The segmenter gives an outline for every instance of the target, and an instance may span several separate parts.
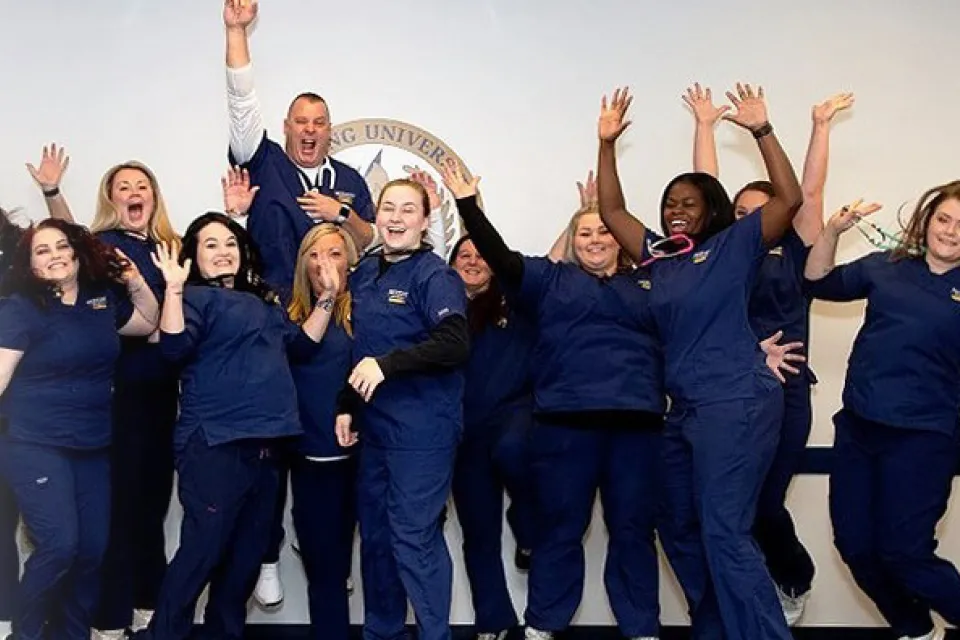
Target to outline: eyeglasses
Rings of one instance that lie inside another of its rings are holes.
[[[903,246],[902,232],[895,234],[891,234],[882,229],[865,218],[857,216],[855,224],[856,228],[869,243],[880,250],[887,251],[895,250]]]
[[[691,252],[695,246],[694,240],[685,234],[677,234],[652,242],[648,239],[646,242],[647,253],[651,256],[639,265],[645,267],[660,259],[675,257]],[[670,248],[666,248],[672,245],[674,245]]]

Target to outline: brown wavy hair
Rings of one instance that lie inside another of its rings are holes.
[[[904,227],[904,231],[899,245],[891,253],[891,260],[900,260],[906,258],[923,256],[927,249],[927,243],[926,239],[931,217],[937,209],[944,201],[952,199],[960,200],[960,179],[948,183],[933,187],[921,195],[909,220]]]
[[[8,296],[16,293],[24,296],[41,306],[45,306],[51,295],[57,293],[57,286],[37,276],[31,267],[32,242],[38,231],[46,229],[57,229],[65,235],[78,263],[78,283],[83,287],[103,287],[118,283],[125,268],[129,266],[128,261],[120,257],[112,247],[101,241],[83,226],[57,219],[49,218],[25,230],[14,251],[9,270],[3,280],[0,295]]]

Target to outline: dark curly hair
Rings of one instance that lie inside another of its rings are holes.
[[[219,212],[208,212],[196,218],[189,226],[182,237],[182,246],[179,258],[181,262],[190,259],[192,267],[186,283],[196,285],[222,286],[220,279],[207,279],[200,274],[197,262],[198,239],[200,231],[209,225],[215,223],[223,225],[236,237],[240,256],[240,264],[233,285],[234,290],[250,292],[271,304],[280,304],[280,297],[263,281],[260,256],[247,231],[229,216]]]
[[[58,288],[53,284],[37,276],[31,267],[32,242],[38,231],[46,229],[56,229],[63,233],[71,247],[78,262],[78,283],[83,287],[102,287],[113,286],[120,282],[122,272],[130,265],[115,250],[92,234],[83,226],[57,219],[49,218],[24,230],[16,246],[6,275],[0,287],[0,295],[8,296],[17,293],[26,297],[42,307],[49,302],[51,294],[58,294]]]
[[[16,248],[26,230],[14,223],[11,219],[11,213],[1,208],[0,209],[0,283],[11,265]]]
[[[476,335],[482,332],[485,328],[502,323],[509,313],[507,303],[496,277],[492,275],[488,287],[468,301],[467,310],[467,316],[468,324],[471,335]],[[469,235],[463,234],[454,245],[449,256],[448,262],[452,267],[456,260],[457,254],[464,243],[471,239]]]
[[[664,218],[668,194],[673,186],[679,183],[689,184],[699,191],[704,201],[704,217],[702,229],[697,234],[688,234],[698,245],[732,225],[735,221],[734,207],[724,187],[716,178],[708,174],[700,172],[692,172],[678,175],[669,182],[663,191],[660,204],[660,211],[661,229],[665,236],[671,235]]]

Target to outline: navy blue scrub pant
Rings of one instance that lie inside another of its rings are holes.
[[[365,613],[363,640],[400,640],[406,638],[405,624],[408,597],[416,617],[420,640],[451,640],[449,619],[452,594],[452,561],[442,532],[440,515],[450,491],[456,448],[421,450],[382,448],[367,443],[363,444],[360,453],[358,485],[358,508],[361,542],[361,564]]]
[[[812,426],[811,387],[810,381],[805,371],[801,376],[790,378],[784,387],[784,408],[781,423],[779,444],[760,494],[754,528],[754,536],[766,560],[767,567],[774,581],[784,593],[794,598],[811,590],[815,569],[812,558],[798,537],[793,519],[785,505],[786,496],[792,479],[799,469]]]
[[[604,577],[609,602],[622,633],[629,637],[659,635],[659,571],[655,545],[657,456],[659,452],[660,429],[612,430],[567,427],[538,421],[531,432],[531,452],[538,531],[531,558],[525,623],[541,631],[562,631],[569,626],[581,602],[585,575],[584,537],[590,524],[598,488],[609,537]]]
[[[868,421],[847,410],[835,414],[835,460],[830,479],[830,509],[836,546],[858,585],[873,602],[898,635],[921,636],[932,630],[931,609],[951,624],[960,627],[960,577],[954,565],[936,555],[935,527],[945,513],[960,450],[956,425],[949,425],[955,433],[949,436],[938,432],[892,427]]]
[[[661,542],[687,599],[692,621],[692,638],[724,638],[728,640],[787,640],[791,638],[771,577],[752,533],[758,499],[766,475],[777,448],[784,395],[774,376],[758,374],[754,398],[695,406],[674,406],[667,418],[661,457],[664,509],[659,531]]]
[[[477,633],[494,633],[516,626],[517,618],[507,586],[502,554],[503,505],[504,489],[509,492],[511,501],[507,517],[519,548],[531,549],[534,543],[534,527],[535,519],[529,448],[530,429],[532,414],[528,405],[506,412],[492,424],[468,426],[457,453],[452,490],[462,531],[465,568],[470,586]]]
[[[300,545],[300,554],[308,584],[308,597],[311,628],[310,637],[316,640],[347,640],[349,633],[349,596],[345,582],[350,574],[354,533],[356,526],[356,460],[354,456],[342,460],[328,461],[311,461],[301,457],[292,459],[290,470],[293,520]]]
[[[19,515],[14,494],[11,488],[0,472],[0,621],[9,621],[13,618],[15,610],[15,600],[19,583],[20,563],[16,537]]]
[[[110,514],[110,464],[108,450],[82,451],[6,440],[0,444],[0,469],[13,490],[18,507],[36,547],[26,562],[16,598],[17,609],[12,622],[19,640],[88,640],[95,608],[99,600],[101,563],[107,544]]]
[[[96,628],[103,630],[123,629],[131,625],[133,609],[154,610],[167,564],[164,525],[172,494],[174,473],[173,454],[173,430],[178,408],[178,380],[175,376],[163,379],[126,381],[118,377],[115,384],[113,415],[113,438],[111,447],[112,499],[110,538],[103,566],[101,603],[94,621]]]
[[[183,511],[179,548],[167,568],[154,617],[147,632],[139,636],[159,640],[183,640],[191,636],[197,601],[209,581],[209,591],[203,627],[199,637],[220,640],[238,640],[243,637],[247,602],[254,589],[268,540],[277,493],[278,472],[273,440],[242,440],[209,447],[199,430],[175,456],[178,479],[178,494]]]
[[[279,474],[278,487],[278,495],[270,533],[269,541],[262,564],[274,564],[279,563],[282,546],[286,536],[284,525],[284,518],[288,496],[288,491],[290,479],[290,467],[293,455],[284,449],[280,454],[278,469]]]

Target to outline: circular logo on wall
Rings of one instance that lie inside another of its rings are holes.
[[[442,185],[440,167],[453,161],[462,167],[467,179],[471,175],[465,163],[446,143],[423,129],[400,121],[385,119],[362,119],[335,125],[332,130],[330,153],[338,160],[356,169],[365,179],[375,204],[384,185],[391,180],[410,177],[413,173],[423,171],[432,178],[432,183],[427,185],[434,206],[431,214],[440,216],[444,230],[444,246],[440,248],[445,256],[462,233],[453,196]]]

